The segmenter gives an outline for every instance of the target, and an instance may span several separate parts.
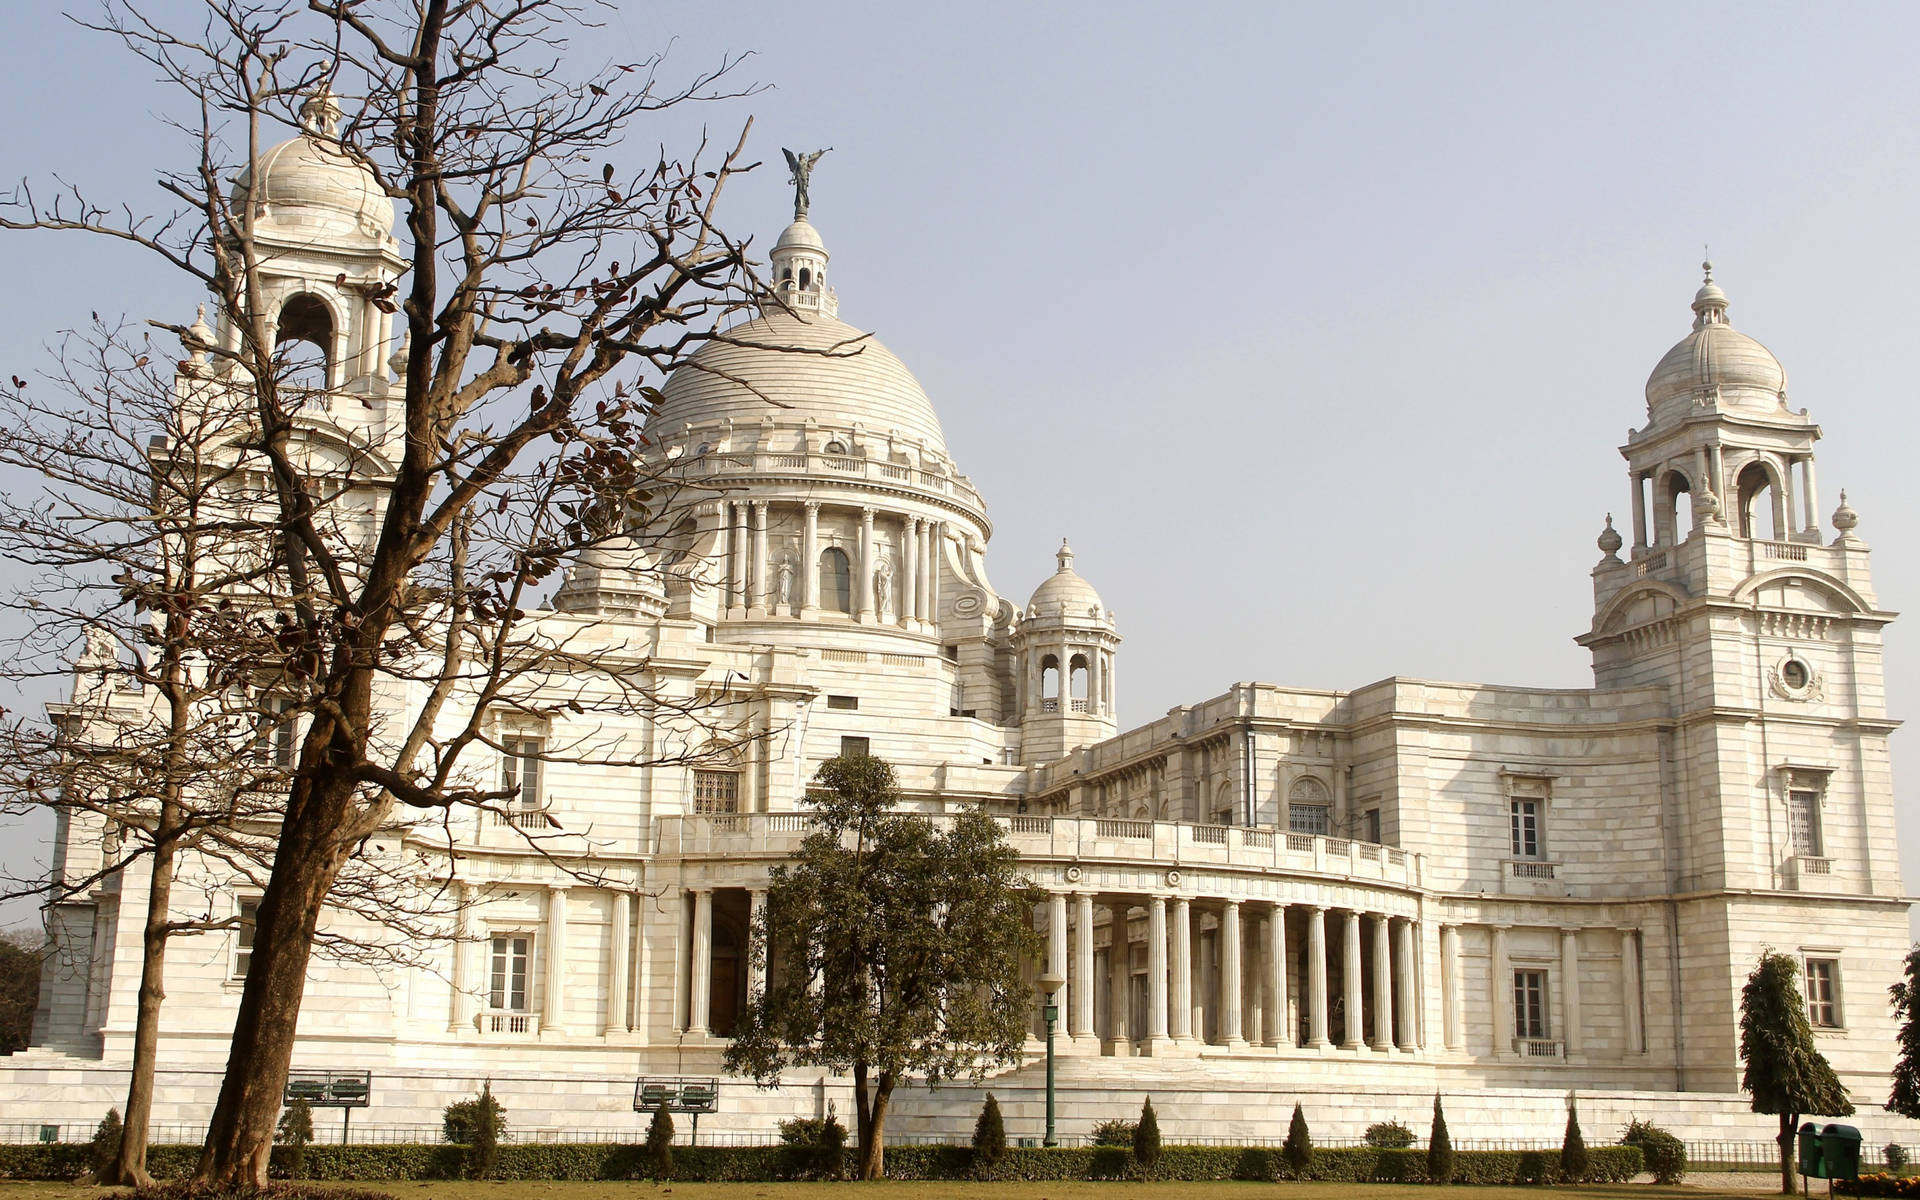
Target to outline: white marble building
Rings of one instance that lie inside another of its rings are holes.
[[[746,742],[723,759],[620,770],[538,760],[565,725],[502,718],[503,776],[526,783],[520,812],[456,828],[463,939],[435,948],[433,969],[386,971],[315,961],[295,1064],[371,1069],[377,1124],[424,1123],[489,1077],[520,1127],[640,1129],[629,1102],[636,1075],[717,1075],[724,1041],[750,988],[745,934],[767,872],[802,836],[801,794],[819,761],[857,747],[892,761],[914,805],[933,815],[979,804],[998,814],[1051,903],[1037,915],[1062,975],[1063,1133],[1133,1111],[1151,1089],[1169,1134],[1275,1136],[1303,1095],[1322,1136],[1347,1136],[1388,1115],[1422,1128],[1432,1092],[1448,1092],[1457,1136],[1557,1137],[1565,1093],[1581,1090],[1591,1133],[1636,1112],[1696,1137],[1770,1137],[1737,1092],[1737,992],[1763,946],[1802,958],[1816,1036],[1854,1093],[1868,1137],[1916,1136],[1878,1111],[1895,1045],[1885,996],[1909,939],[1895,846],[1878,604],[1856,516],[1843,501],[1821,529],[1813,418],[1790,404],[1780,363],[1728,323],[1726,297],[1710,278],[1693,299],[1692,330],[1660,359],[1647,384],[1645,424],[1626,441],[1631,520],[1600,534],[1592,628],[1593,689],[1557,690],[1392,678],[1340,693],[1244,682],[1124,733],[1115,724],[1120,627],[1063,544],[1056,571],[1022,604],[988,582],[986,503],[948,455],[935,407],[897,357],[840,319],[821,233],[796,220],[770,255],[781,299],[674,375],[646,429],[659,453],[707,494],[672,531],[663,572],[637,552],[596,552],[569,572],[548,621],[574,622],[664,694],[694,700],[724,688]],[[289,329],[326,347],[336,403],[311,408],[314,445],[387,445],[389,332],[375,309],[331,281],[399,274],[388,212],[316,129],[267,155],[254,173],[286,254],[273,296]],[[124,1086],[139,968],[139,879],[127,878],[58,904],[34,1047],[0,1070],[0,1121],[94,1121]],[[172,953],[162,1053],[160,1119],[202,1120],[211,1105],[247,948],[244,930],[182,938]],[[762,1133],[840,1086],[811,1076],[769,1093],[728,1081],[710,1127]],[[903,1100],[898,1131],[962,1134],[978,1099],[962,1086]],[[1017,1122],[1035,1113],[1039,1075],[1030,1065],[992,1082]],[[59,869],[81,870],[100,853],[95,830],[62,826]],[[584,886],[527,846],[530,831],[554,857],[593,855],[606,886]],[[620,736],[670,741],[673,730],[636,711]]]

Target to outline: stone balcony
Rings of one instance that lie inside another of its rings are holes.
[[[967,476],[920,469],[909,464],[862,456],[798,452],[714,451],[701,456],[675,460],[673,465],[690,477],[726,479],[730,477],[781,478],[829,483],[861,484],[943,497],[976,512],[984,512],[982,500]]]
[[[1395,848],[1345,839],[1256,828],[1108,818],[1011,815],[994,817],[1026,862],[1099,866],[1143,866],[1166,872],[1185,869],[1324,877],[1396,888],[1421,888],[1424,874],[1424,856]],[[812,825],[809,815],[796,812],[673,816],[660,818],[660,855],[685,859],[784,858],[794,855]],[[941,824],[951,816],[931,815],[925,819]]]

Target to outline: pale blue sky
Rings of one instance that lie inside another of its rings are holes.
[[[1687,331],[1702,242],[1710,242],[1735,325],[1771,347],[1788,369],[1793,400],[1821,421],[1822,525],[1845,487],[1872,548],[1882,605],[1899,610],[1920,598],[1912,358],[1920,253],[1911,212],[1920,193],[1920,6],[1294,4],[625,4],[580,53],[624,59],[676,40],[670,65],[704,67],[725,51],[755,50],[742,73],[772,90],[635,134],[635,162],[704,121],[729,143],[749,112],[762,169],[730,195],[730,225],[770,245],[789,203],[778,147],[834,146],[815,174],[813,218],[831,247],[844,318],[877,332],[916,372],[939,407],[953,454],[982,490],[997,525],[989,560],[995,584],[1019,601],[1042,579],[1063,534],[1120,620],[1119,703],[1127,725],[1252,679],[1344,689],[1393,674],[1577,688],[1591,679],[1573,636],[1588,627],[1595,534],[1629,502],[1619,444],[1645,417],[1641,388],[1654,362]],[[121,51],[37,1],[5,6],[4,176],[62,174],[151,208],[153,168],[179,149],[155,118],[178,104]],[[0,369],[28,375],[54,331],[100,311],[190,315],[193,290],[120,247],[0,237]],[[1920,671],[1915,629],[1894,624],[1887,649],[1892,714],[1907,715]],[[1895,737],[1901,796],[1913,796],[1912,733]],[[1901,805],[1910,880],[1920,865],[1920,818]]]

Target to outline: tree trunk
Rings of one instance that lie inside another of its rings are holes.
[[[340,834],[353,813],[354,787],[348,779],[322,771],[310,782],[296,779],[294,792],[307,791],[304,800],[290,800],[270,877],[257,911],[255,941],[238,1013],[225,1075],[192,1185],[219,1190],[241,1190],[265,1186],[277,1118],[290,1065],[313,937],[323,903],[337,876],[348,844]]]
[[[853,1070],[856,1127],[855,1131],[856,1159],[859,1164],[865,1164],[872,1129],[870,1096],[867,1089],[868,1069],[866,1063],[854,1063]]]
[[[861,1145],[859,1178],[863,1180],[879,1180],[884,1178],[884,1125],[889,1108],[894,1079],[890,1071],[881,1071],[874,1092],[867,1140]]]
[[[1796,1191],[1794,1179],[1795,1171],[1795,1137],[1798,1114],[1780,1113],[1780,1131],[1777,1138],[1780,1149],[1781,1195],[1793,1195]]]
[[[122,1139],[115,1161],[106,1167],[97,1181],[102,1184],[144,1188],[154,1183],[146,1168],[160,1013],[164,997],[163,971],[167,940],[170,934],[168,918],[175,859],[174,841],[164,828],[158,831],[152,853],[152,867],[142,945],[142,973],[137,998],[137,1013]]]

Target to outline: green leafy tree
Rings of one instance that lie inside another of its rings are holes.
[[[34,1010],[37,1005],[41,973],[38,936],[21,932],[0,933],[0,1055],[11,1054],[26,1047],[30,1040]]]
[[[1310,1134],[1301,1104],[1297,1102],[1290,1121],[1289,1130],[1282,1148],[1282,1155],[1296,1178],[1304,1178],[1312,1162],[1313,1150]]]
[[[1639,1148],[1642,1152],[1645,1169],[1654,1175],[1654,1183],[1662,1185],[1676,1185],[1683,1181],[1686,1172],[1687,1158],[1685,1144],[1668,1130],[1637,1118],[1630,1121],[1621,1138],[1621,1144]]]
[[[497,1169],[499,1140],[506,1126],[505,1110],[491,1093],[490,1081],[486,1081],[480,1096],[471,1101],[449,1105],[443,1116],[443,1130],[449,1141],[465,1140],[468,1177],[475,1179],[490,1179]],[[456,1118],[456,1109],[462,1110]]]
[[[1003,1117],[996,1099],[990,1091],[986,1096],[980,1111],[972,1137],[973,1160],[976,1174],[988,1176],[1006,1154],[1007,1142]]]
[[[117,1107],[112,1107],[97,1127],[90,1144],[90,1157],[92,1169],[96,1176],[106,1171],[114,1162],[118,1155],[124,1131],[121,1115]]]
[[[671,1178],[672,1166],[672,1148],[675,1135],[674,1121],[663,1099],[654,1110],[647,1133],[645,1146],[649,1168],[656,1179],[665,1180]]]
[[[899,796],[891,766],[878,758],[857,754],[824,762],[807,799],[815,821],[792,864],[771,868],[766,900],[751,937],[754,962],[775,964],[767,989],[747,1002],[726,1057],[726,1069],[772,1087],[787,1067],[824,1067],[853,1076],[859,1173],[864,1180],[882,1177],[885,1124],[894,1088],[911,1073],[934,1084],[966,1074],[979,1079],[989,1067],[1019,1061],[1034,999],[1020,968],[1040,952],[1031,914],[1039,895],[1021,883],[1016,855],[993,820],[980,812],[961,813],[941,823],[895,811]]]
[[[1741,992],[1740,1053],[1746,1064],[1741,1087],[1752,1095],[1752,1112],[1777,1114],[1782,1194],[1794,1193],[1794,1134],[1802,1114],[1848,1116],[1855,1110],[1831,1065],[1815,1047],[1807,1011],[1798,986],[1799,966],[1793,958],[1775,951],[1764,952]]]
[[[1586,1181],[1590,1171],[1590,1158],[1578,1120],[1576,1104],[1569,1102],[1568,1115],[1560,1157],[1560,1171],[1563,1182],[1577,1183]]]
[[[1132,1154],[1135,1162],[1143,1174],[1152,1171],[1162,1156],[1162,1143],[1156,1115],[1149,1096],[1144,1101],[1140,1118],[1134,1127],[1132,1137]]]
[[[278,1121],[276,1142],[288,1148],[285,1161],[289,1177],[295,1179],[304,1178],[304,1151],[314,1138],[314,1126],[311,1107],[306,1100],[296,1098],[285,1106]]]
[[[1899,1054],[1892,1070],[1892,1089],[1884,1108],[1907,1118],[1920,1118],[1920,943],[1910,949],[1904,960],[1904,978],[1888,987],[1894,1015],[1899,1026],[1898,1035]]]
[[[1454,1170],[1454,1154],[1442,1107],[1441,1096],[1436,1091],[1427,1156],[1427,1176],[1430,1183],[1447,1184],[1452,1181]]]

